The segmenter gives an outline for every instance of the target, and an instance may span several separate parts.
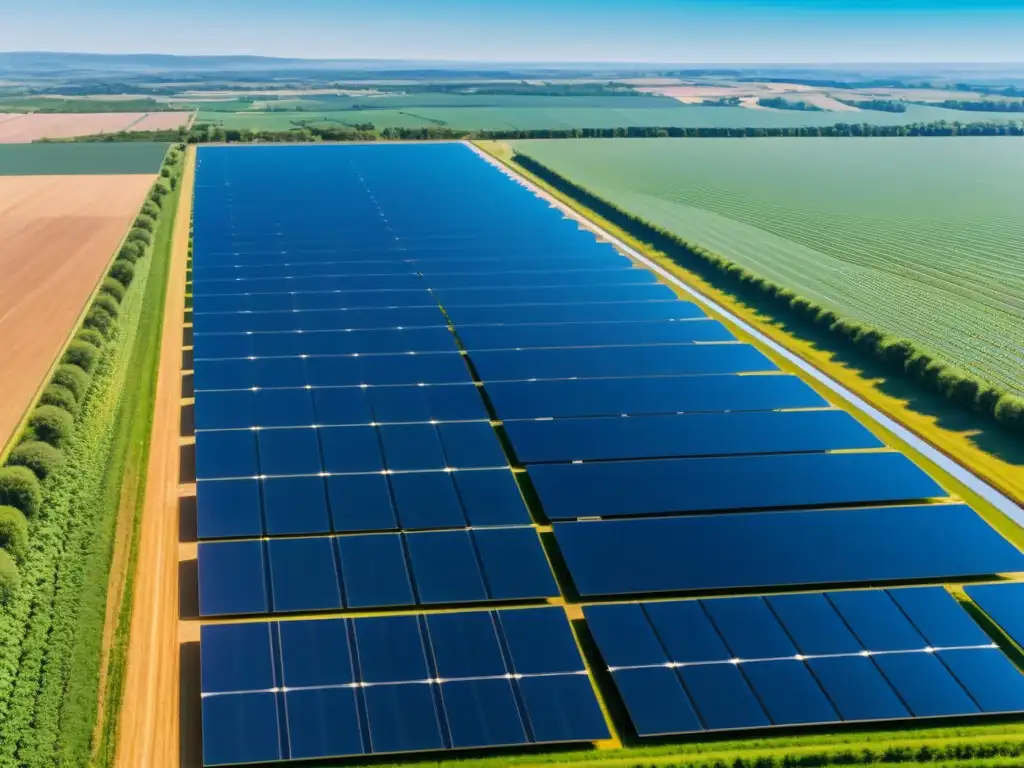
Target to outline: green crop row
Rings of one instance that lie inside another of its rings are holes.
[[[773,309],[822,328],[843,344],[884,364],[888,369],[917,383],[965,410],[983,415],[1018,435],[1024,435],[1024,399],[999,389],[964,371],[942,361],[910,340],[890,335],[870,325],[845,318],[836,312],[756,274],[720,255],[694,244],[623,209],[591,192],[527,155],[517,151],[512,161],[560,191],[579,201],[602,217],[672,258],[715,285],[736,294],[769,302]]]
[[[124,394],[135,373],[129,365],[145,291],[131,286],[147,284],[150,268],[149,249],[153,232],[163,223],[163,204],[180,178],[181,151],[172,149],[164,163],[168,172],[156,183],[82,323],[46,389],[6,467],[0,469],[0,490],[11,532],[3,541],[6,570],[0,615],[0,766],[85,766],[89,761],[98,697],[98,670],[106,606],[106,592],[123,467],[119,460],[124,451],[117,443]]]

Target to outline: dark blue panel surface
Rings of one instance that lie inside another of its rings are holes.
[[[808,659],[807,664],[843,720],[852,721],[885,720],[909,717],[909,712],[870,658],[852,656]]]
[[[488,593],[493,600],[515,600],[556,597],[560,594],[537,533],[533,527],[517,528],[482,528],[473,531],[471,535],[475,543]]]
[[[721,730],[754,728],[768,726],[772,723],[755,697],[737,665],[729,664],[712,664],[681,667],[678,671],[691,700],[707,730]]]
[[[360,727],[355,688],[320,688],[311,690],[291,690],[285,694],[290,752],[293,759],[357,755],[365,752]]]
[[[257,458],[255,432],[248,430],[218,432],[196,432],[196,476],[198,480],[217,478],[241,478],[254,477],[260,474]]]
[[[323,460],[323,471],[334,473],[380,472],[385,467],[381,456],[379,439],[375,429],[368,426],[352,426],[350,427],[322,428],[318,430]]]
[[[346,606],[353,609],[359,608],[412,605],[416,602],[414,597],[401,538],[393,534],[375,534],[344,537],[340,537],[337,541]]]
[[[426,681],[429,677],[423,639],[418,616],[392,616],[355,621],[355,636],[362,682],[383,683],[409,681]]]
[[[316,423],[323,425],[368,424],[373,421],[366,389],[355,387],[338,387],[336,388],[324,388],[312,390],[315,408]]]
[[[347,532],[386,530],[395,529],[397,525],[387,477],[381,474],[331,476],[326,479],[332,520],[335,532]]]
[[[303,389],[268,389],[254,392],[256,425],[263,427],[282,427],[311,425],[317,423],[314,412],[311,391]]]
[[[275,624],[280,638],[284,687],[292,688],[348,684],[354,682],[353,665],[349,644],[347,622],[341,618],[309,621],[286,621]]]
[[[468,531],[444,531],[438,532],[409,534],[406,539],[411,566],[421,604],[470,602],[487,600],[488,596],[473,543]]]
[[[491,679],[447,682],[440,687],[453,748],[492,747],[528,743],[510,682],[505,679]]]
[[[195,394],[195,426],[196,430],[221,429],[240,429],[257,425],[255,402],[256,393],[249,390],[230,390],[228,391],[200,391]]]
[[[1024,645],[1024,583],[1004,583],[987,585],[969,586],[964,589],[967,595],[1005,632],[1019,645]]]
[[[614,302],[590,304],[567,304],[492,306],[454,306],[446,307],[447,314],[457,329],[476,324],[502,324],[588,322],[617,322],[700,318],[705,316],[703,311],[693,303],[675,300],[646,302]]]
[[[502,467],[508,463],[494,430],[488,422],[440,423],[437,428],[447,461],[448,466],[462,469]]]
[[[389,470],[396,471],[442,469],[446,467],[446,461],[435,427],[430,424],[401,424],[382,426],[378,428],[383,448],[385,464]]]
[[[476,526],[529,524],[531,519],[512,471],[502,470],[489,470],[456,472],[452,474],[469,525]]]
[[[269,536],[297,534],[325,533],[331,531],[324,478],[318,477],[307,477],[268,478],[262,481],[264,510],[266,525],[266,532]]]
[[[923,636],[917,631],[885,591],[856,590],[858,591],[827,593],[827,597],[865,648],[872,652],[922,649],[929,645]]]
[[[372,748],[374,752],[385,753],[440,749],[444,747],[431,684],[391,685],[374,686],[363,689],[366,705]]]
[[[781,622],[801,653],[807,655],[842,654],[859,653],[865,649],[823,594],[790,594],[770,596],[764,599]]]
[[[219,616],[237,614],[257,614],[269,612],[269,604],[266,588],[263,551],[260,541],[200,543],[198,547],[199,609],[200,616]]]
[[[248,480],[206,481],[197,483],[196,494],[198,538],[205,539],[259,536],[264,532],[261,518],[259,481],[253,479]]]
[[[702,601],[704,608],[734,657],[744,659],[766,659],[790,657],[796,654],[796,649],[783,628],[762,598],[754,597],[737,598]]]
[[[658,283],[616,285],[573,285],[569,286],[520,288],[512,287],[449,289],[436,289],[431,293],[443,307],[552,304],[578,304],[625,301],[654,301],[675,299],[675,294],[668,286]]]
[[[314,474],[321,472],[321,462],[316,430],[308,428],[300,429],[275,429],[261,430],[257,433],[259,449],[261,474],[271,476]]]
[[[201,627],[201,685],[203,693],[218,693],[268,690],[276,687],[271,644],[271,625],[261,622],[256,623],[222,624],[209,624]]]
[[[1024,677],[1014,665],[999,649],[989,649],[940,651],[936,655],[954,675],[982,711],[987,713],[1018,712],[1024,711]]]
[[[732,341],[736,338],[719,322],[709,319],[683,321],[616,323],[571,323],[547,325],[461,326],[458,330],[458,335],[465,348],[470,351],[507,349],[659,344]]]
[[[733,658],[700,601],[680,601],[650,602],[644,604],[644,609],[671,661],[678,663],[725,661]]]
[[[950,578],[964,575],[1024,570],[1024,557],[966,505],[929,506],[757,514],[554,524],[555,535],[577,589],[584,595],[845,582],[874,582],[899,579]],[[724,550],[732,553],[728,559],[719,556]]]
[[[275,612],[295,612],[321,610],[337,610],[343,607],[333,544],[330,538],[299,538],[271,539],[267,542],[273,607]]]
[[[504,609],[498,612],[499,620],[510,654],[514,672],[525,675],[538,674],[571,673],[585,669],[565,612],[557,608]]]
[[[508,380],[616,377],[624,375],[637,376],[731,373],[775,370],[776,366],[754,347],[743,344],[711,344],[644,347],[538,349],[517,351],[480,351],[471,353],[470,358],[484,382]]]
[[[709,458],[591,464],[533,466],[528,471],[547,516],[555,520],[589,516],[633,516],[703,511],[862,503],[912,500],[944,495],[939,486],[903,455],[895,453],[853,453]],[[736,483],[735,477],[743,477],[746,482]]]
[[[587,624],[607,667],[623,667],[666,664],[669,660],[661,643],[651,626],[640,604],[625,604],[587,606],[583,609]]]
[[[675,671],[664,667],[653,668],[623,669],[611,673],[617,689],[623,699],[636,732],[643,737],[682,733],[700,732],[702,725]]]
[[[594,741],[609,738],[608,729],[596,699],[589,677],[585,675],[560,675],[556,676],[529,677],[519,680],[519,686],[536,742],[548,742]]]
[[[406,530],[465,527],[467,522],[452,480],[452,473],[444,472],[394,473],[389,479],[398,516],[399,525]]]
[[[914,625],[931,647],[948,647],[986,645],[992,641],[960,606],[950,593],[941,587],[921,587],[888,590],[890,596]]]
[[[504,662],[493,615],[489,612],[475,611],[436,614],[428,615],[426,619],[428,634],[437,667],[438,676],[443,679],[477,677],[489,677],[505,675],[508,671]]]
[[[742,670],[764,708],[775,725],[792,725],[834,722],[839,718],[818,683],[801,661],[766,661],[742,664]]]
[[[904,653],[900,654],[882,654],[872,657],[884,675],[914,716],[926,717],[973,714],[979,712],[978,708],[961,686],[937,657],[930,653]]]
[[[590,419],[562,419],[551,421],[512,421],[505,424],[505,429],[517,456],[522,463],[583,460],[634,459],[680,456],[714,456],[734,454],[789,453],[847,449],[880,448],[882,443],[850,415],[838,410],[786,412],[762,411],[656,416],[619,417]]]
[[[202,701],[203,739],[203,762],[205,766],[211,766],[274,761],[282,758],[278,720],[277,693],[247,693],[234,695],[205,697]]]
[[[826,403],[814,390],[798,378],[790,375],[750,376],[722,375],[642,378],[555,380],[509,382],[494,382],[487,385],[487,393],[499,417],[504,420],[552,417],[585,417],[666,413],[769,410],[773,409],[825,407]]]

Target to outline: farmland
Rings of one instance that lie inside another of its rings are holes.
[[[0,144],[11,143],[26,143],[42,139],[65,139],[80,136],[138,130],[153,130],[185,126],[192,115],[188,112],[132,113],[121,112],[105,113],[76,113],[66,114],[44,113],[8,113],[0,115]]]
[[[1023,190],[1024,151],[1013,139],[938,139],[908,143],[883,138],[860,142],[779,140],[749,141],[709,140],[698,143],[664,140],[564,142],[516,142],[517,148],[615,204],[844,315],[919,342],[952,363],[1010,391],[1024,392],[1024,329],[1019,320],[1024,307],[1024,267],[1018,257],[1024,233],[1017,211]]]

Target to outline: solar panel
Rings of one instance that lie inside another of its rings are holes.
[[[1003,583],[972,586],[965,587],[966,594],[1018,645],[1024,645],[1024,583]]]
[[[810,387],[793,375],[745,376],[727,374],[721,375],[638,378],[549,380],[508,382],[492,382],[487,385],[487,394],[499,418],[506,421],[517,419],[586,417],[694,412],[743,411],[824,407],[827,403]]]
[[[465,326],[458,333],[460,341],[468,351],[528,348],[587,347],[683,344],[702,342],[732,342],[736,338],[719,322],[709,319],[684,321],[608,323],[573,323],[538,325]]]
[[[578,592],[585,596],[815,584],[950,578],[1024,570],[1024,556],[965,505],[952,505],[870,508],[850,510],[785,512],[554,524],[555,537]]]
[[[764,411],[576,419],[513,421],[505,424],[505,430],[520,462],[526,464],[553,462],[681,457],[818,452],[840,449],[869,449],[883,447],[882,442],[846,412],[835,410],[786,412]]]
[[[198,545],[200,615],[215,616],[339,610],[343,608],[370,608],[518,600],[542,600],[560,594],[534,527],[504,527],[491,529],[434,531],[415,533],[387,533],[350,536],[293,537],[263,540],[205,542]]]
[[[443,352],[456,350],[454,337],[447,328],[441,326],[422,328],[324,331],[308,333],[286,332],[271,333],[199,334],[195,336],[194,360],[205,360],[256,357],[288,357],[306,355],[387,354],[398,354],[412,352]]]
[[[549,519],[564,520],[585,517],[629,517],[694,512],[909,501],[944,496],[942,489],[903,455],[895,453],[849,453],[671,459],[648,461],[539,465],[528,467],[528,474]],[[745,478],[741,484],[735,478]]]
[[[598,740],[608,737],[608,731],[563,608],[541,608],[372,618],[206,625],[201,628],[204,765],[224,765],[253,760],[324,758],[354,755]],[[572,651],[565,671],[542,673],[517,670],[515,654],[526,640],[542,655],[549,646],[557,655]],[[506,627],[514,628],[506,643]]]
[[[619,302],[607,302],[587,304],[530,304],[491,306],[445,306],[446,314],[460,333],[466,326],[479,325],[556,324],[560,323],[621,322],[671,320],[685,320],[705,317],[704,313],[696,304],[673,299],[661,301]],[[420,321],[421,325],[436,324]],[[401,325],[412,325],[404,321]]]
[[[901,632],[900,626],[910,627],[909,618],[892,612],[898,600],[932,609],[928,619],[939,632],[945,626],[959,627],[963,639],[976,640],[961,630],[965,623],[981,631],[944,589],[927,587],[902,589],[592,605],[584,606],[585,620],[629,714],[634,729],[640,737],[723,730],[1018,711],[1024,708],[1024,677],[982,632],[982,643],[935,649],[919,634],[913,643],[885,643],[879,632]],[[844,624],[852,618],[856,627],[872,626],[875,635],[854,636]]]

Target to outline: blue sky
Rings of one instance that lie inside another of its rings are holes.
[[[614,0],[173,0],[32,0],[9,3],[2,13],[0,50],[84,51],[114,53],[251,54],[321,58],[388,58],[485,61],[647,61],[693,63],[1005,62],[1024,60],[1024,0]]]

